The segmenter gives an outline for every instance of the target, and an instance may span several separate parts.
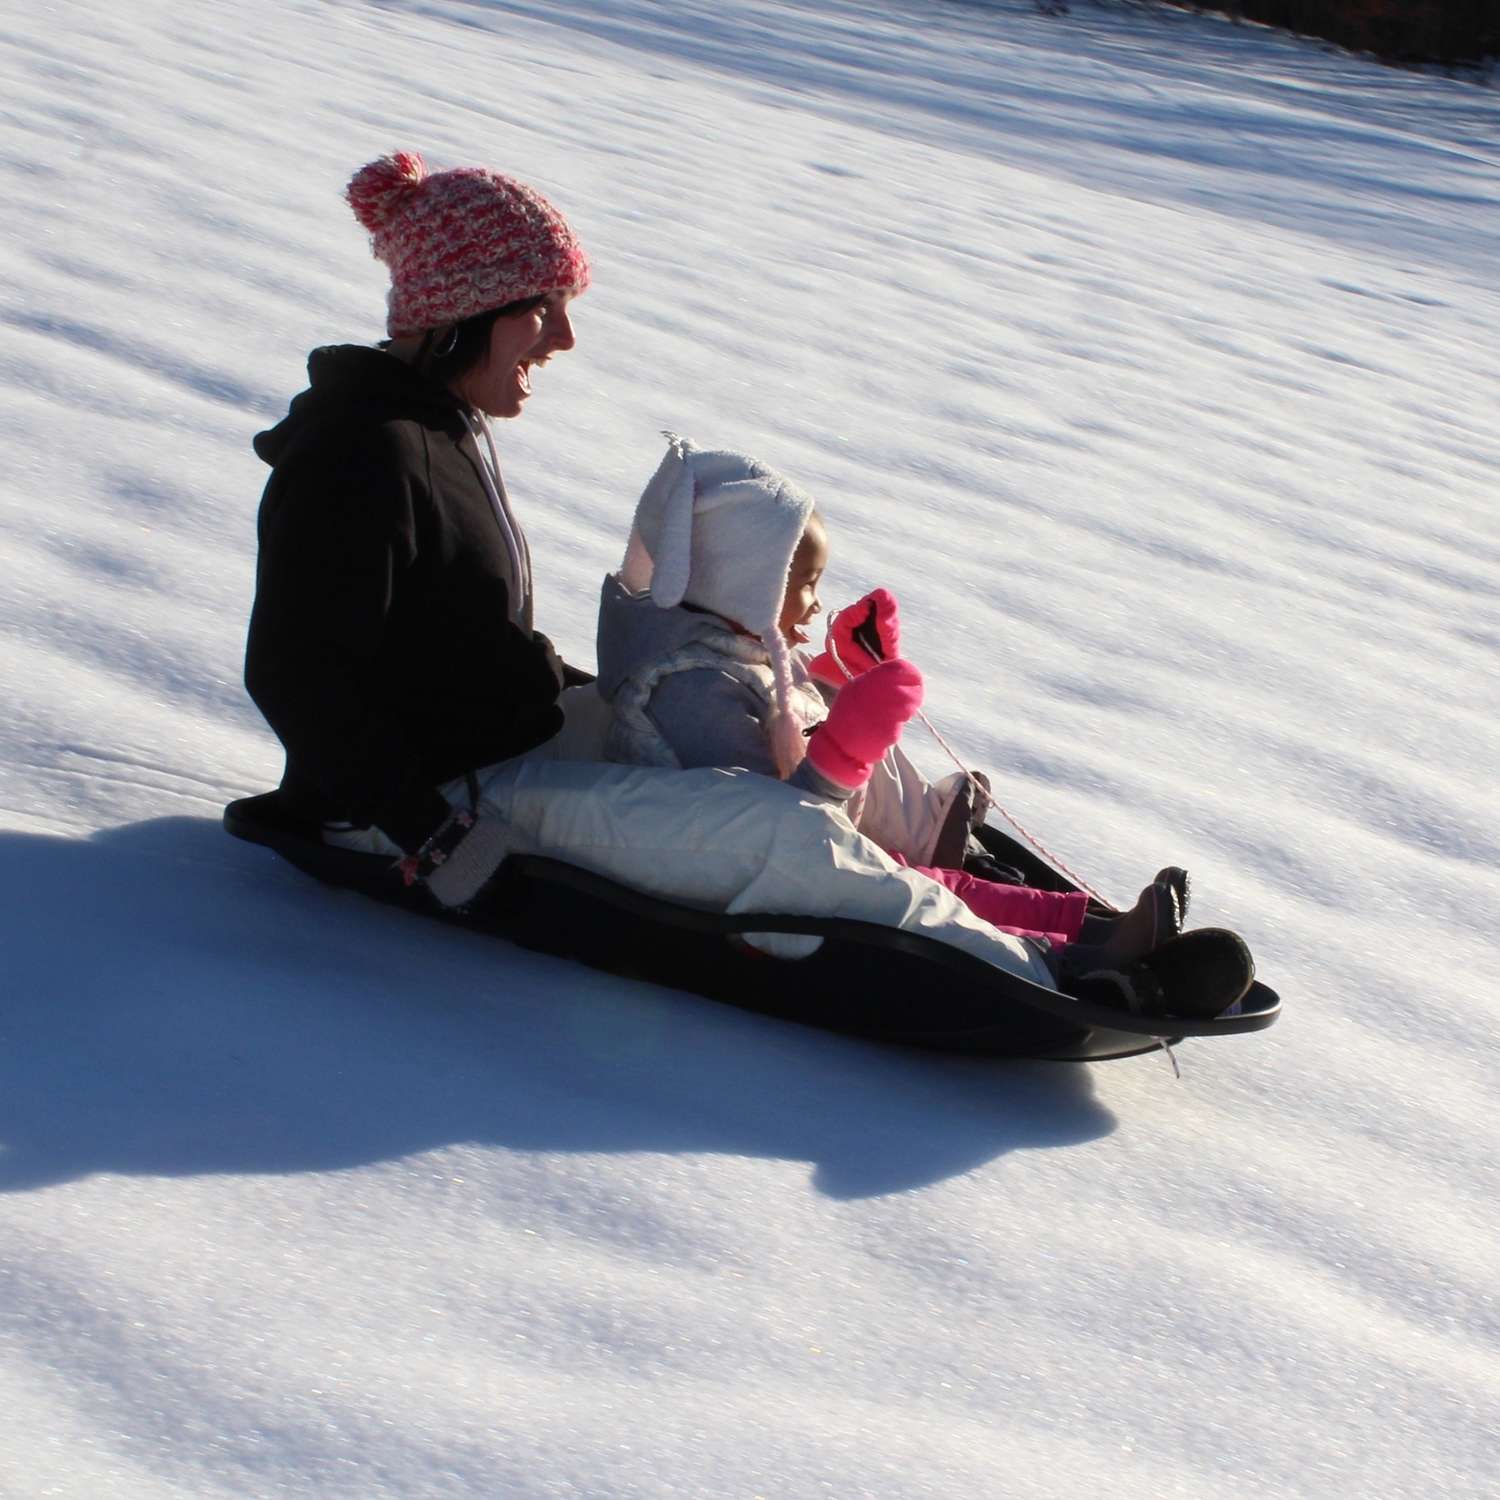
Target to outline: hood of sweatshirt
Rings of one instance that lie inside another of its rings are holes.
[[[254,452],[273,468],[293,454],[306,436],[346,420],[370,425],[393,419],[415,420],[435,429],[461,435],[465,429],[463,402],[448,390],[429,381],[407,363],[376,347],[342,344],[315,349],[308,359],[309,388],[292,399],[287,416],[273,427],[258,434],[253,441]]]

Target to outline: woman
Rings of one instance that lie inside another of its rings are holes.
[[[246,686],[287,751],[279,798],[284,817],[340,845],[395,856],[408,883],[420,882],[446,908],[467,904],[511,851],[540,851],[654,894],[716,910],[849,917],[931,936],[1044,987],[1055,983],[1040,950],[977,919],[945,888],[903,868],[853,828],[841,804],[741,770],[669,771],[558,760],[561,690],[588,677],[564,666],[534,625],[530,554],[502,482],[488,418],[519,415],[538,366],[574,345],[568,306],[589,284],[588,260],[564,217],[533,188],[484,168],[429,173],[418,155],[402,152],[363,167],[349,183],[347,198],[391,276],[387,344],[316,349],[309,360],[310,383],[280,424],[256,438],[256,452],[272,467],[259,518],[260,552],[246,663]],[[769,933],[761,947],[793,956],[821,940]]]
[[[539,366],[574,345],[568,305],[589,283],[588,259],[567,221],[539,192],[483,167],[429,173],[419,155],[404,152],[370,163],[351,180],[346,197],[391,275],[387,344],[320,348],[309,357],[309,384],[280,424],[255,438],[255,452],[273,468],[260,509],[257,582],[246,660],[246,686],[287,751],[282,799],[335,842],[406,855],[421,874],[463,833],[438,786],[475,769],[512,758],[549,740],[561,727],[560,690],[587,677],[566,667],[534,625],[530,554],[503,483],[488,419],[519,415]]]

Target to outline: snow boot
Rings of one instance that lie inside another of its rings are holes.
[[[1079,998],[1121,1007],[1135,1015],[1190,1018],[1208,1018],[1219,1015],[1244,998],[1254,979],[1254,961],[1240,936],[1224,929],[1204,928],[1174,937],[1140,958],[1119,968],[1094,970],[1063,982],[1064,989]]]
[[[1179,867],[1165,867],[1155,875],[1153,884],[1167,884],[1173,891],[1177,899],[1179,919],[1179,927],[1185,925],[1191,897],[1191,883],[1187,871]]]
[[[1099,970],[1122,970],[1180,934],[1182,930],[1182,905],[1177,882],[1160,878],[1142,890],[1134,907],[1110,921],[1105,938],[1092,942],[1076,942],[1059,951],[1058,975],[1061,979],[1080,978]],[[1177,870],[1161,872],[1163,876],[1184,874]]]

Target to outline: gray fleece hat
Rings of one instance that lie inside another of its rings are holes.
[[[794,552],[815,506],[812,499],[791,482],[754,458],[728,450],[704,450],[673,433],[664,433],[670,447],[638,503],[630,544],[621,571],[621,579],[632,592],[646,592],[663,609],[687,602],[720,615],[757,634],[776,629]]]

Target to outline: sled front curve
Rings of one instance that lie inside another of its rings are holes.
[[[760,1013],[874,1041],[968,1055],[1082,1061],[1127,1057],[1187,1038],[1226,1036],[1264,1029],[1278,1018],[1281,1001],[1267,986],[1256,984],[1234,1014],[1211,1018],[1142,1018],[1085,1002],[1014,976],[929,936],[850,919],[763,913],[730,916],[649,895],[551,857],[516,854],[505,861],[471,908],[462,913],[445,912],[421,886],[404,886],[390,858],[329,847],[273,793],[234,801],[225,809],[224,826],[233,836],[270,848],[316,879],[422,914],[507,938],[519,945]],[[825,941],[813,956],[793,961],[763,957],[729,942],[737,934],[769,931],[817,935]]]

